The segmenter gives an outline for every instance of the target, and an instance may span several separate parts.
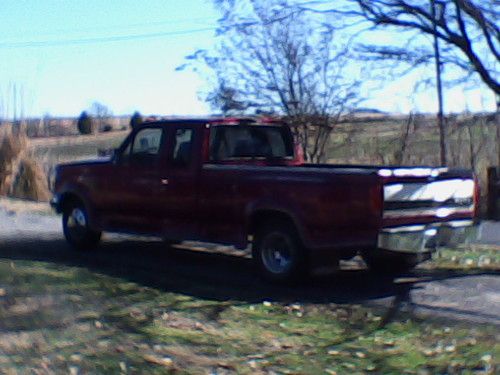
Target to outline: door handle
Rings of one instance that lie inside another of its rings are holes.
[[[169,180],[167,179],[161,179],[161,185],[165,186],[169,184]]]

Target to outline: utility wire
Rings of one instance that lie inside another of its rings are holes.
[[[32,48],[41,47],[47,47],[71,45],[92,44],[115,42],[137,40],[154,39],[168,36],[185,35],[209,31],[213,31],[217,29],[216,26],[196,29],[167,32],[162,32],[120,36],[102,37],[78,39],[55,40],[41,41],[17,42],[12,42],[0,43],[0,49]]]
[[[200,18],[181,19],[169,21],[160,21],[144,23],[136,23],[124,25],[111,25],[100,27],[87,27],[83,28],[71,29],[54,29],[49,32],[45,33],[37,33],[37,36],[50,36],[62,34],[76,34],[84,32],[106,31],[125,30],[133,29],[143,27],[165,26],[189,23],[198,23],[202,21],[207,21],[212,20],[212,18],[206,17],[198,17]],[[36,31],[31,30],[32,33]]]
[[[255,26],[260,24],[266,26],[284,20],[288,16],[284,16],[263,22],[255,21],[250,21],[222,26],[215,26],[195,29],[175,31],[150,33],[130,35],[104,37],[58,40],[37,41],[21,42],[6,42],[0,43],[0,49],[32,48],[43,47],[63,46],[68,45],[94,44],[103,43],[139,40],[162,38],[168,36],[185,35],[210,31],[214,31],[219,29],[224,30],[241,27],[248,27]]]

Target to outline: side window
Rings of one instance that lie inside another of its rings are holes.
[[[134,164],[147,165],[152,165],[158,162],[163,138],[163,129],[159,128],[145,128],[136,133],[132,143],[127,146],[122,153],[121,160],[127,161]]]
[[[191,163],[192,152],[193,136],[193,129],[180,128],[176,130],[173,150],[172,161],[172,165],[180,167],[188,167]]]

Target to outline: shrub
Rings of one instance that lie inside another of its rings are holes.
[[[130,127],[133,129],[139,125],[140,125],[143,123],[143,119],[141,114],[137,111],[132,115],[132,116],[130,120]]]
[[[86,135],[91,134],[93,129],[92,118],[88,115],[86,111],[83,111],[80,116],[77,123],[78,130],[82,135]]]

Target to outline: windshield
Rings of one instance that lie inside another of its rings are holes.
[[[217,161],[247,158],[293,158],[293,143],[290,132],[286,128],[279,126],[266,126],[254,125],[240,126],[230,125],[228,126],[214,126],[211,132],[210,141],[210,160]]]

